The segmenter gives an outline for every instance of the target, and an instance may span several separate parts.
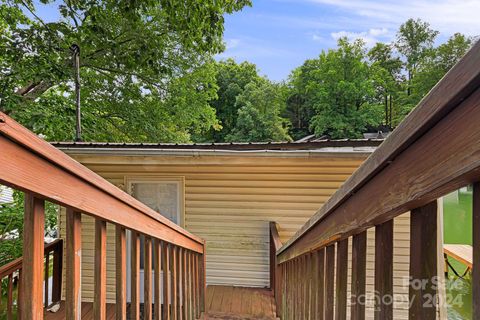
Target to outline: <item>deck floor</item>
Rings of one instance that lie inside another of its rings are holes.
[[[241,320],[275,320],[275,308],[273,294],[269,289],[247,288],[225,286],[208,286],[206,301],[207,313],[204,319]],[[65,304],[62,302],[58,311],[54,313],[46,311],[44,320],[56,320],[65,319]],[[82,319],[93,320],[93,304],[85,302],[82,305]],[[115,304],[107,304],[107,320],[115,319]]]

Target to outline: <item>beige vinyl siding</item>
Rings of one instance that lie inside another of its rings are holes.
[[[268,225],[269,221],[276,221],[279,225],[280,238],[285,242],[306,222],[358,167],[366,157],[330,154],[326,156],[291,157],[203,156],[125,156],[73,155],[76,159],[114,184],[124,189],[126,178],[164,176],[184,177],[185,185],[185,228],[207,240],[207,284],[218,284],[242,286],[267,287],[269,283],[269,230]],[[93,238],[94,227],[92,219],[83,218],[82,228],[83,234],[83,242],[82,252],[85,257],[82,264],[82,276],[83,298],[90,301],[93,297]],[[108,234],[108,300],[114,302],[114,241],[113,228],[109,225]],[[369,281],[373,283],[373,271],[369,270],[372,276]]]

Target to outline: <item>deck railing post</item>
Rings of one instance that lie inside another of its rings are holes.
[[[203,248],[204,246],[203,254],[200,255],[199,263],[200,285],[200,290],[199,294],[200,302],[200,313],[205,313],[206,311],[206,285],[207,287],[206,280],[206,245],[204,241]]]
[[[476,182],[473,186],[473,249],[473,268],[472,272],[473,282],[472,280],[473,288],[472,292],[473,296],[473,319],[480,319],[480,268],[474,266],[480,266],[480,182]]]
[[[93,311],[95,320],[106,320],[106,222],[97,218],[95,221],[95,247],[94,270],[95,270],[94,277],[94,302]]]
[[[127,265],[126,256],[126,231],[121,225],[116,225],[115,236],[115,252],[116,274],[116,316],[116,320],[126,320],[126,315],[127,311],[126,306],[126,292],[127,294],[126,281],[127,278],[126,273],[126,263]]]
[[[77,212],[70,208],[67,208],[66,219],[66,298],[66,318],[73,320],[81,320],[81,213]]]
[[[410,245],[410,281],[409,294],[410,300],[409,319],[435,320],[437,316],[437,288],[438,284],[437,263],[437,201],[433,201],[426,205],[411,211],[411,217],[410,232],[411,236]]]
[[[44,248],[44,201],[37,198],[29,193],[25,193],[25,201],[24,230],[23,235],[24,239],[23,246],[23,254],[22,291],[21,293],[22,297],[21,316],[23,320],[32,319],[43,319],[43,278]]]

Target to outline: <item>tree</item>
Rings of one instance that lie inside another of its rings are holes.
[[[280,116],[285,107],[285,99],[284,88],[280,85],[272,83],[266,79],[262,78],[259,81],[250,83],[246,85],[243,92],[237,96],[235,104],[238,114],[236,121],[235,126],[224,140],[231,142],[272,141],[284,141],[291,140],[288,134],[287,121]]]
[[[217,118],[220,124],[220,131],[218,127],[212,128],[206,137],[200,137],[196,140],[206,140],[220,142],[225,141],[226,136],[231,133],[236,124],[238,113],[238,106],[236,105],[237,97],[244,92],[246,86],[250,83],[256,83],[262,80],[258,73],[256,65],[248,62],[236,63],[232,58],[215,64],[216,75],[215,82],[218,87],[216,99],[212,99],[210,103],[211,107],[215,109]]]
[[[417,72],[419,65],[424,57],[432,50],[434,42],[439,32],[430,28],[430,24],[419,19],[410,19],[401,25],[397,35],[396,46],[400,53],[405,57],[408,76],[407,93],[409,96],[411,93],[411,83]]]
[[[347,38],[340,38],[338,42],[338,48],[327,52],[323,51],[318,59],[318,68],[313,71],[314,81],[307,84],[307,88],[311,95],[311,102],[316,114],[311,118],[311,126],[317,136],[326,135],[332,138],[358,138],[368,128],[377,126],[381,123],[382,111],[371,105],[375,95],[375,91],[366,57],[364,44],[362,40],[356,40],[350,43]]]
[[[39,3],[28,0],[11,0],[0,4],[0,93],[0,109],[49,139],[62,139],[73,134],[64,130],[74,127],[73,93],[72,86],[73,73],[70,48],[75,44],[81,49],[82,102],[86,139],[103,138],[110,140],[133,141],[188,141],[191,133],[209,129],[217,124],[213,111],[207,102],[215,95],[211,64],[213,55],[223,50],[223,14],[240,10],[244,6],[250,4],[250,0],[227,1],[199,0],[172,1],[162,0],[133,1],[129,0],[77,1],[63,1],[43,0]],[[37,7],[44,4],[49,5],[49,9],[56,7],[60,18],[54,21],[46,21],[38,14]],[[144,132],[136,130],[143,125],[152,129]],[[191,118],[175,122],[179,117],[186,114]],[[184,97],[172,96],[174,91],[184,94]],[[191,104],[190,94],[198,98]],[[56,116],[54,121],[48,116]]]
[[[285,113],[287,118],[290,119],[291,125],[290,133],[295,140],[297,140],[312,133],[310,126],[310,121],[315,113],[312,105],[311,94],[307,89],[308,84],[315,81],[313,77],[314,72],[319,66],[319,59],[310,59],[305,61],[303,65],[292,71],[288,81],[288,94],[286,102],[286,109]]]
[[[371,63],[371,73],[373,77],[378,103],[383,104],[385,112],[385,121],[384,123],[390,130],[393,126],[392,119],[392,115],[394,111],[394,100],[396,104],[397,94],[400,90],[401,83],[403,79],[401,74],[403,64],[399,57],[395,56],[393,50],[393,46],[389,44],[378,43],[368,52],[368,56]]]
[[[471,46],[472,42],[472,39],[456,32],[446,43],[440,45],[432,50],[424,59],[421,67],[418,71],[416,76],[413,80],[412,87],[414,88],[413,99],[414,99],[413,103],[418,103],[441,79],[465,54]]]

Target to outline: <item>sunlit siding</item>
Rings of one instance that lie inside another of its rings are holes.
[[[119,187],[125,188],[125,178],[139,176],[180,176],[185,178],[185,228],[207,240],[207,284],[265,287],[269,286],[269,232],[268,225],[269,221],[277,221],[282,242],[288,240],[340,186],[365,159],[365,155],[350,156],[331,154],[329,156],[293,157],[256,157],[198,156],[194,157],[154,156],[125,156],[121,157],[84,155],[75,158]],[[82,252],[83,256],[82,273],[83,298],[90,301],[93,297],[93,220],[84,218],[82,223],[83,241]],[[113,229],[109,230],[108,247],[108,297],[111,302],[114,298],[114,238]],[[62,231],[65,218],[62,214]]]

